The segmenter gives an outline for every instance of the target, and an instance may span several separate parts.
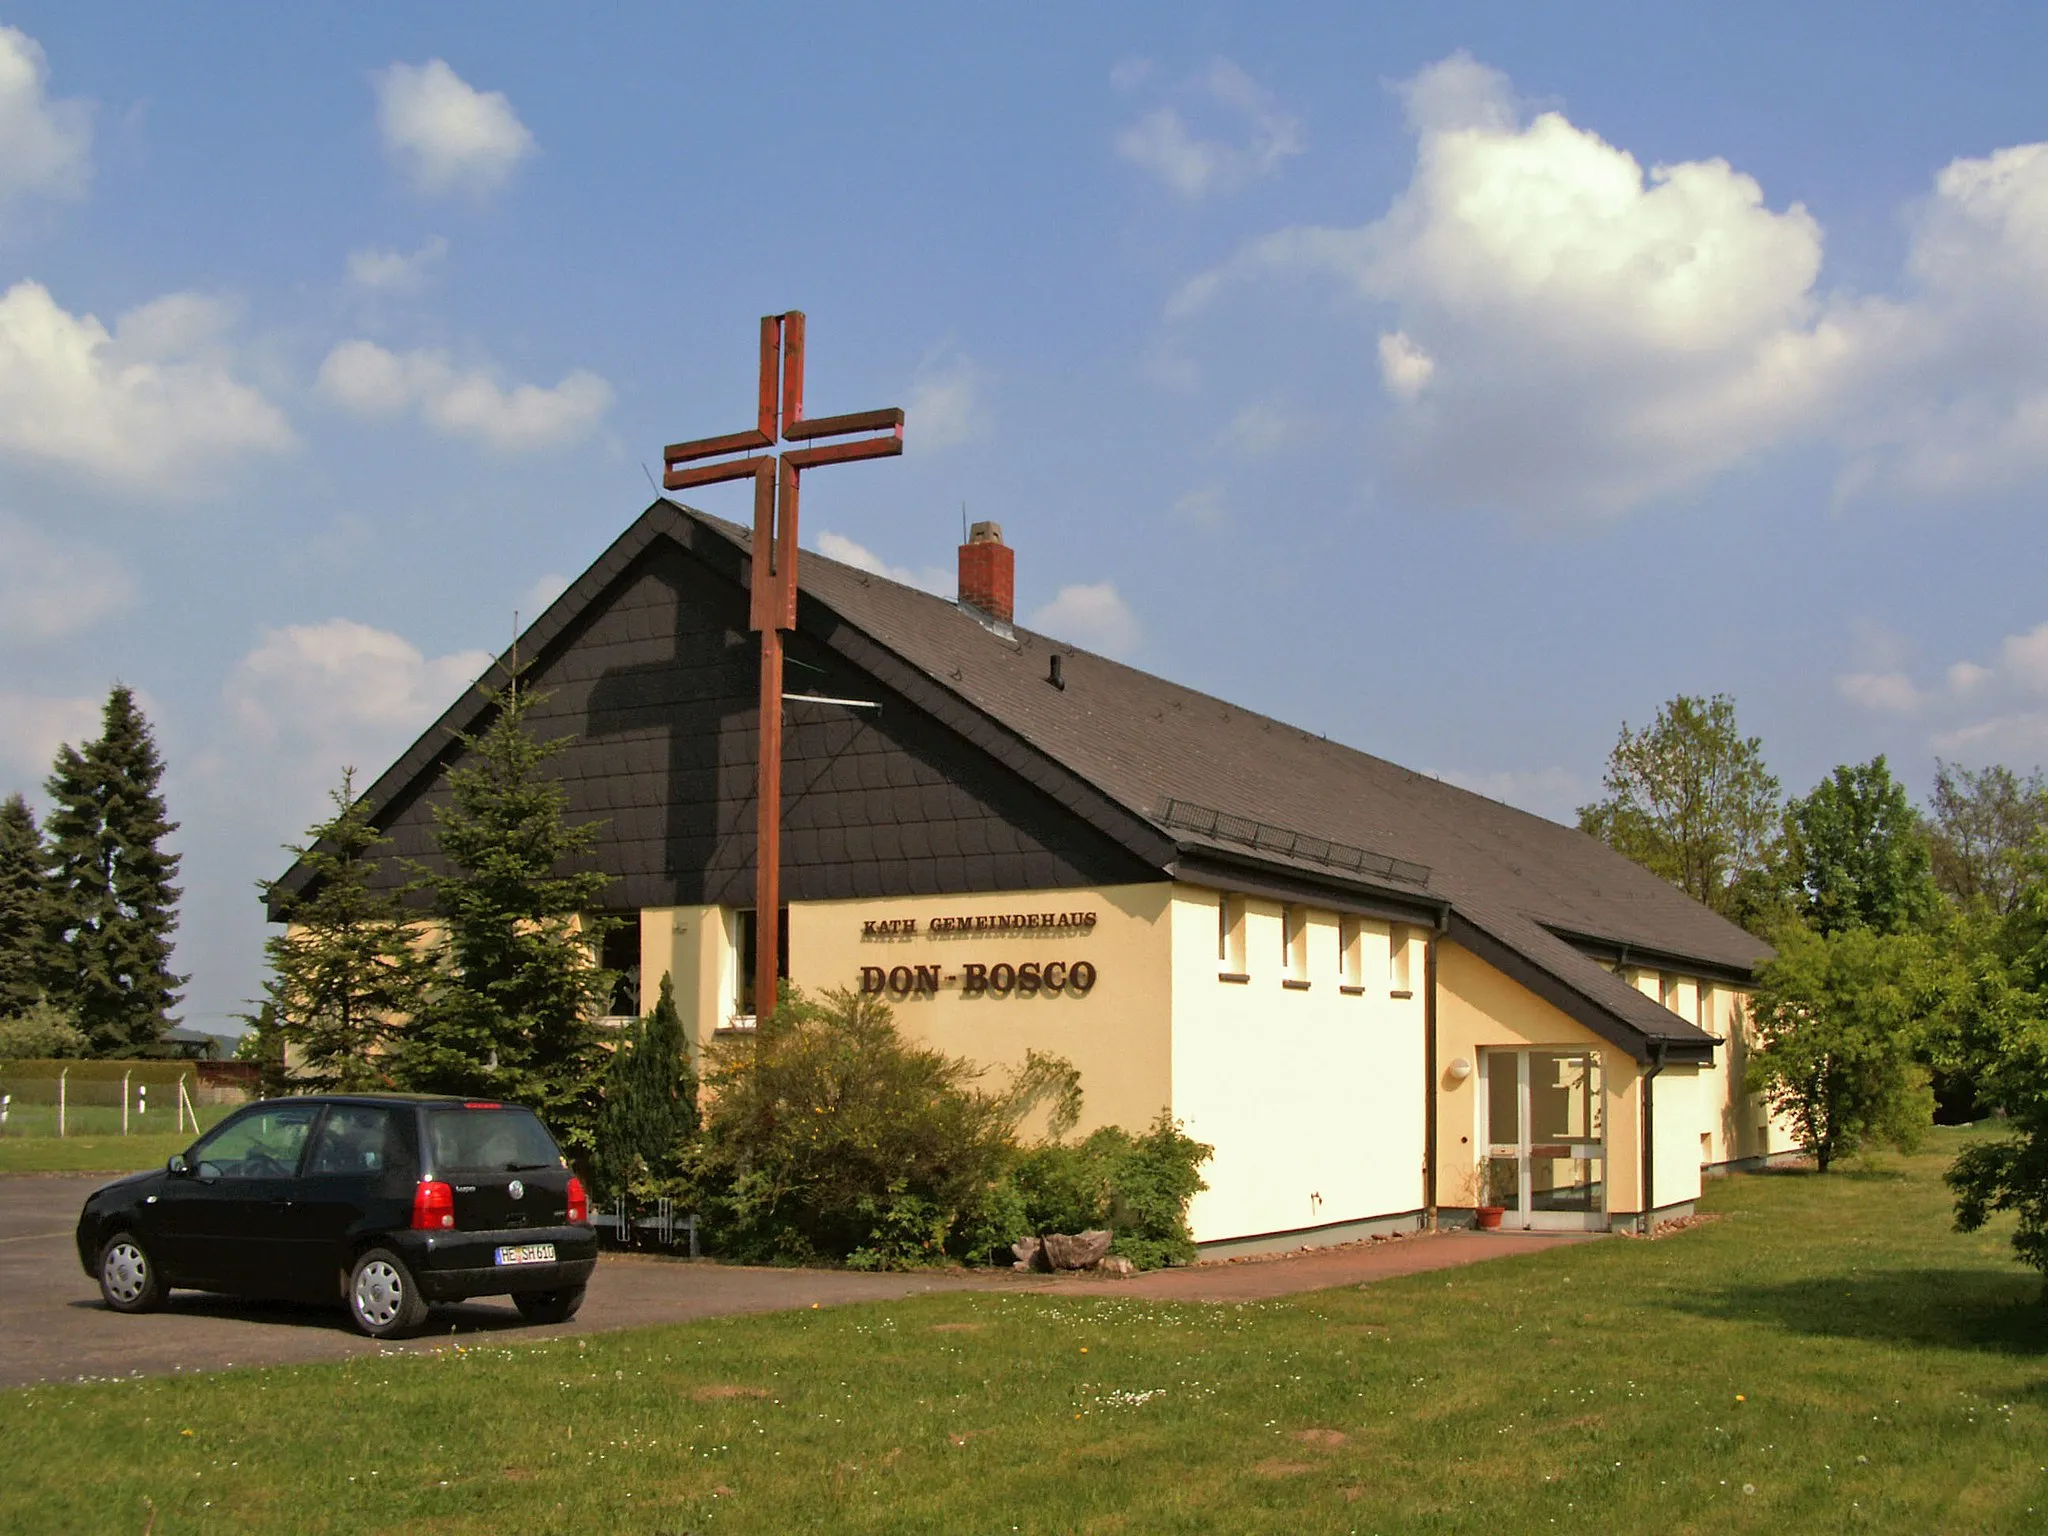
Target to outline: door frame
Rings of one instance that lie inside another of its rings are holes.
[[[1606,1231],[1610,1224],[1608,1202],[1611,1185],[1611,1161],[1605,1137],[1605,1104],[1601,1104],[1602,1139],[1566,1142],[1568,1147],[1593,1149],[1601,1164],[1599,1209],[1590,1212],[1538,1211],[1533,1208],[1530,1065],[1533,1053],[1569,1052],[1600,1057],[1598,1046],[1576,1047],[1569,1045],[1505,1045],[1478,1047],[1479,1066],[1476,1105],[1479,1136],[1475,1139],[1483,1158],[1514,1157],[1517,1169],[1518,1207],[1505,1212],[1501,1227],[1515,1230]],[[1491,1123],[1491,1083],[1494,1072],[1510,1060],[1515,1064],[1517,1136],[1512,1142],[1494,1140]],[[1604,1059],[1601,1091],[1604,1097]],[[1546,1140],[1546,1147],[1560,1144]]]

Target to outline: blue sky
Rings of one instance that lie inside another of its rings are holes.
[[[771,22],[673,7],[165,7],[20,4],[0,11],[0,788],[37,791],[56,743],[86,736],[113,679],[136,686],[160,732],[187,887],[180,951],[191,1022],[216,1028],[258,990],[263,929],[253,893],[348,762],[370,777],[647,502],[662,443],[744,423],[758,315],[807,310],[813,411],[907,406],[905,458],[821,474],[805,496],[807,542],[948,589],[961,512],[1001,521],[1018,554],[1020,612],[1044,629],[1554,817],[1593,796],[1614,733],[1677,692],[1729,691],[1790,791],[1879,750],[1921,791],[1936,762],[2048,761],[2048,596],[2041,581],[2048,442],[2048,14],[2037,7],[1282,7],[790,8]],[[699,504],[736,513],[745,492],[715,487]]]

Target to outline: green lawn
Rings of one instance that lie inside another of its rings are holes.
[[[1237,1306],[1154,1305],[1103,1297],[969,1294],[559,1341],[367,1358],[351,1365],[33,1389],[0,1396],[0,1529],[100,1531],[185,1531],[680,1532],[1478,1532],[2039,1532],[2048,1529],[2048,1318],[2038,1278],[2010,1264],[2000,1235],[1952,1234],[1938,1175],[1958,1136],[1889,1171],[1740,1177],[1712,1187],[1712,1223],[1653,1242],[1619,1239],[1290,1301]]]
[[[111,1134],[76,1136],[0,1136],[0,1173],[83,1172],[127,1173],[162,1165],[171,1154],[186,1150],[199,1134],[189,1129],[183,1133]]]

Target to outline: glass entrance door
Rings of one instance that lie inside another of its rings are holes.
[[[1504,1228],[1539,1229],[1603,1228],[1606,1224],[1604,1105],[1601,1059],[1597,1051],[1549,1049],[1487,1049],[1480,1051],[1484,1113],[1481,1136],[1488,1155],[1488,1199],[1505,1207]]]

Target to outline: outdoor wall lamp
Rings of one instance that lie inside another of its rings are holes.
[[[1469,1077],[1473,1070],[1471,1062],[1463,1057],[1453,1058],[1446,1068],[1446,1074],[1453,1083],[1460,1083]]]

